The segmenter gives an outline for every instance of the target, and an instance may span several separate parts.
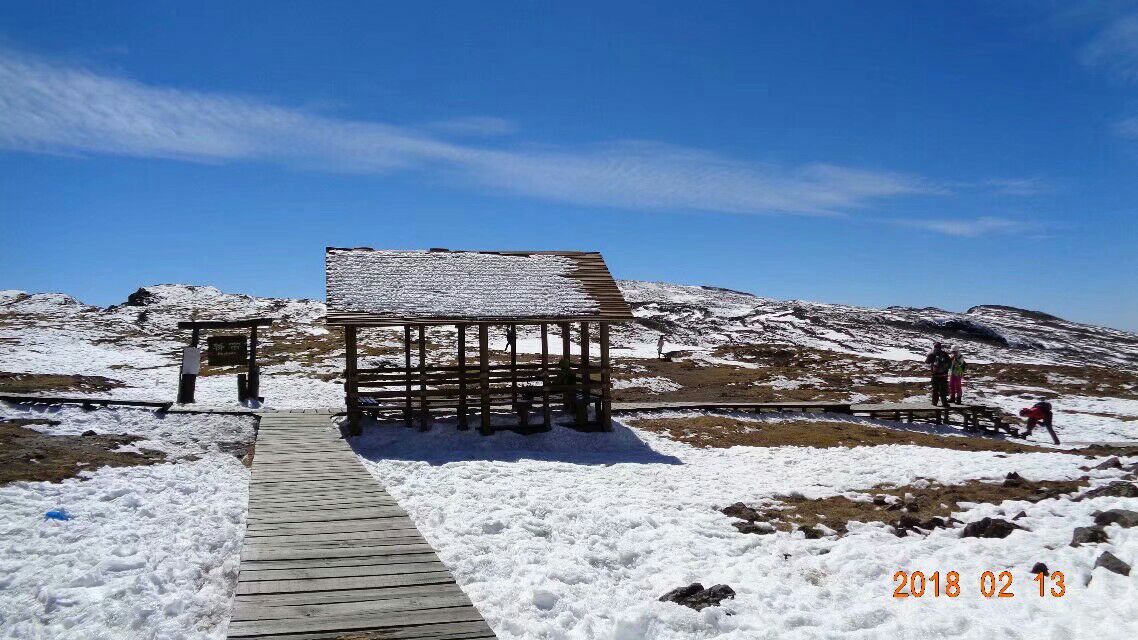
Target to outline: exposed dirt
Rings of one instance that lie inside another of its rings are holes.
[[[874,425],[824,420],[748,421],[726,417],[701,415],[681,418],[645,418],[632,421],[634,427],[667,435],[673,439],[704,448],[724,448],[734,446],[770,447],[787,446],[801,446],[818,448],[872,446],[902,444],[966,451],[994,451],[1008,453],[1023,453],[1053,451],[1048,449],[993,438],[944,436],[924,432],[887,428]]]
[[[958,485],[941,485],[926,481],[917,486],[879,486],[867,492],[862,500],[855,500],[842,496],[814,499],[797,496],[779,496],[774,504],[755,507],[752,514],[728,507],[728,514],[750,521],[767,521],[777,529],[787,531],[797,528],[809,529],[821,524],[841,534],[846,533],[849,522],[884,522],[892,524],[899,533],[909,528],[914,518],[929,524],[924,529],[947,525],[950,514],[961,510],[961,503],[981,503],[998,504],[1009,499],[1034,502],[1072,493],[1087,485],[1087,477],[1071,481],[1029,481],[1017,477],[1001,483],[971,481]],[[942,522],[929,521],[938,517]]]
[[[125,385],[119,381],[101,376],[89,376],[62,374],[40,374],[0,372],[0,392],[21,394],[28,393],[53,392],[79,392],[86,393],[105,392]]]
[[[142,437],[131,435],[49,435],[27,427],[31,424],[52,424],[46,420],[0,420],[0,485],[18,481],[39,481],[56,482],[76,476],[83,470],[93,470],[105,466],[126,466],[147,465],[163,462],[166,457],[162,452],[146,449],[135,452],[116,452],[112,450],[138,441]]]

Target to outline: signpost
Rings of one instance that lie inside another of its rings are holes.
[[[248,357],[248,348],[246,336],[224,335],[226,336],[212,336],[207,338],[207,360],[210,366],[225,366],[246,364]]]
[[[178,323],[178,328],[192,330],[190,346],[183,350],[177,402],[182,403],[194,403],[194,389],[197,375],[200,371],[201,353],[199,346],[199,334],[201,329],[247,329],[249,333],[248,342],[244,335],[224,335],[207,337],[207,362],[212,366],[225,366],[247,364],[248,370],[244,380],[239,377],[239,399],[243,402],[247,399],[259,401],[259,368],[256,360],[258,343],[257,328],[271,326],[273,320],[266,318],[256,318],[243,320],[221,321],[191,321]]]
[[[179,385],[178,402],[183,403],[190,403],[194,402],[194,394],[196,377],[200,371],[200,364],[201,354],[200,349],[195,346],[185,347],[182,351],[182,356]]]

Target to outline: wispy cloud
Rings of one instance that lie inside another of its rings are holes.
[[[976,237],[998,233],[1010,233],[1020,231],[1027,228],[1027,223],[1006,218],[982,216],[971,218],[937,219],[896,219],[889,221],[894,224],[907,227],[921,229],[947,235],[962,237]]]
[[[513,133],[518,130],[517,124],[507,119],[488,116],[467,116],[433,122],[426,125],[427,129],[443,133],[468,136],[499,136]]]
[[[1138,12],[1114,17],[1086,44],[1081,53],[1081,61],[1090,66],[1104,68],[1117,77],[1129,81],[1138,81]]]
[[[253,98],[155,87],[128,79],[57,64],[34,56],[0,50],[0,148],[43,153],[102,154],[208,162],[258,161],[307,170],[376,173],[396,171],[428,171],[475,188],[570,203],[630,209],[841,216],[880,200],[910,195],[945,193],[945,186],[907,173],[868,170],[823,163],[787,166],[739,160],[708,151],[642,141],[620,141],[579,148],[516,145],[512,148],[479,146],[450,139],[446,126],[416,128],[330,117]],[[450,122],[449,133],[504,133],[511,127],[505,120],[477,118]],[[925,228],[968,236],[950,224],[926,223]]]
[[[1119,122],[1116,126],[1116,130],[1120,135],[1138,138],[1138,117],[1132,117]]]
[[[1020,196],[1034,196],[1049,193],[1053,191],[1052,185],[1039,178],[992,178],[984,181],[979,185],[1001,195]]]

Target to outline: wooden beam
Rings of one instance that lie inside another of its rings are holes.
[[[551,413],[549,388],[550,384],[549,373],[549,353],[547,341],[548,335],[548,325],[543,322],[540,326],[541,342],[541,366],[542,388],[543,416],[543,427],[547,430],[551,429]]]
[[[517,338],[517,326],[514,324],[510,324],[507,329],[509,339],[511,355],[511,362],[510,366],[511,376],[511,385],[512,403],[517,406],[518,398],[517,375],[517,348],[516,344]]]
[[[597,416],[603,430],[612,431],[611,407],[612,397],[609,349],[609,324],[602,322],[600,326],[600,334],[599,338],[600,344],[602,402],[600,415]]]
[[[585,425],[588,420],[588,408],[589,374],[588,369],[590,344],[588,323],[583,321],[580,325],[580,353],[579,372],[580,380],[577,386],[576,411],[576,417],[578,425]]]
[[[484,435],[489,435],[491,431],[489,376],[489,367],[488,326],[484,324],[479,324],[479,348],[481,412],[480,421],[480,432]]]
[[[196,330],[201,328],[214,329],[226,329],[247,328],[259,326],[270,327],[274,321],[270,318],[256,318],[252,319],[227,321],[182,321],[177,323],[177,329],[191,329]]]
[[[345,331],[345,399],[348,410],[348,419],[349,433],[359,436],[362,430],[360,423],[361,417],[358,407],[357,340],[357,331],[355,326],[346,326]]]
[[[257,325],[250,326],[250,341],[248,357],[248,397],[256,402],[259,398],[259,369],[256,361],[258,342],[258,334]]]
[[[571,346],[570,323],[560,323],[560,330],[562,342],[562,362],[567,363],[563,369],[559,362],[559,375],[562,370],[568,370],[568,366],[571,361]],[[574,406],[571,392],[568,391],[563,394],[563,410],[570,411]]]
[[[418,362],[420,381],[420,404],[419,427],[420,431],[425,431],[429,429],[430,425],[430,417],[427,403],[426,361],[425,330],[425,325],[418,325]]]
[[[404,419],[407,427],[411,427],[413,423],[412,392],[412,386],[410,373],[411,371],[411,325],[404,325],[405,370],[407,373],[407,379],[405,389],[405,412]]]
[[[468,414],[466,384],[466,378],[463,374],[459,380],[459,397],[458,420],[458,429],[465,430],[469,428],[468,421]],[[459,371],[465,374],[466,364],[466,324],[457,324],[457,337],[458,365]]]

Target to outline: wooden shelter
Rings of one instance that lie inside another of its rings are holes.
[[[573,414],[576,428],[611,430],[611,386],[609,356],[609,324],[632,320],[632,313],[598,252],[405,251],[332,248],[326,249],[327,324],[344,328],[346,364],[345,373],[346,404],[353,433],[357,433],[362,413],[401,415],[410,427],[417,417],[421,429],[429,428],[432,413],[457,415],[459,428],[466,428],[475,414],[482,434],[493,432],[491,417],[494,412],[517,415],[516,430],[550,429],[555,402]],[[369,327],[402,327],[403,359],[396,365],[362,367],[360,361],[359,329]],[[518,362],[518,328],[532,332],[535,326],[540,340],[540,361]],[[434,364],[428,362],[427,332],[453,327],[454,341]],[[493,362],[488,340],[492,326],[505,328],[509,361]],[[549,345],[551,327],[560,335],[560,351],[551,355]],[[530,427],[531,412],[541,410],[541,426]],[[599,348],[596,360],[590,350],[594,336]],[[572,334],[575,327],[578,340],[574,351]]]

